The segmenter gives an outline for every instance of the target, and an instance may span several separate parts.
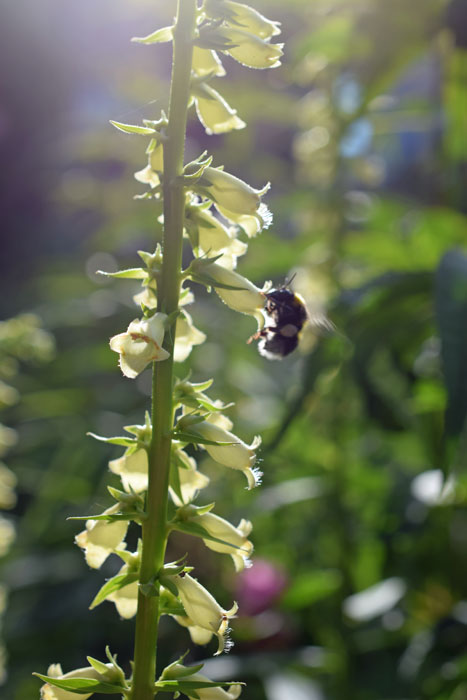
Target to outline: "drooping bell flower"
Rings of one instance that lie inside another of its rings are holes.
[[[154,361],[162,361],[168,358],[170,354],[162,346],[165,330],[164,322],[167,318],[166,314],[156,313],[149,318],[137,319],[131,322],[126,332],[112,337],[110,341],[110,346],[112,350],[120,354],[119,365],[124,375],[130,378],[134,378],[144,370],[148,364]]]
[[[223,610],[212,595],[195,579],[188,574],[173,577],[174,582],[178,589],[180,599],[187,615],[192,620],[195,625],[207,630],[217,636],[218,640],[218,648],[216,655],[221,653],[226,647],[226,645],[228,649],[231,644],[227,638],[229,619],[236,614],[238,607],[235,602],[229,611]]]
[[[206,420],[189,425],[189,430],[199,436],[213,442],[224,443],[228,444],[205,444],[204,447],[213,460],[225,466],[241,471],[245,474],[250,489],[258,485],[262,476],[260,471],[254,467],[256,460],[256,450],[259,446],[262,440],[257,435],[249,446],[235,435],[222,427]]]
[[[255,9],[247,5],[229,0],[205,0],[205,9],[209,17],[216,19],[222,19],[226,21],[230,24],[238,25],[241,29],[245,30],[263,39],[269,39],[273,36],[280,34],[280,22],[270,20],[265,17]]]
[[[206,335],[195,327],[191,317],[186,310],[182,310],[176,322],[176,332],[174,350],[174,362],[183,362],[190,354],[193,346],[202,344],[206,339]]]
[[[121,546],[126,535],[128,527],[128,521],[124,520],[111,521],[90,519],[86,521],[86,529],[75,536],[75,543],[84,550],[87,564],[92,568],[99,568],[104,562],[115,550]],[[116,504],[102,513],[108,515],[120,511],[120,504]]]
[[[192,86],[192,94],[195,104],[198,117],[205,129],[208,135],[225,133],[234,130],[242,129],[246,126],[245,122],[237,116],[237,111],[229,105],[223,96],[206,83],[202,82],[195,82]]]

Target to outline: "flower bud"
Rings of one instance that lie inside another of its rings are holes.
[[[142,448],[129,454],[125,453],[122,457],[109,462],[109,470],[120,476],[125,491],[139,493],[147,489],[148,481],[148,459],[146,450]]]
[[[235,602],[232,608],[228,611],[223,610],[211,594],[195,579],[188,574],[181,576],[175,576],[174,581],[178,589],[180,599],[187,615],[193,622],[195,626],[201,627],[218,636],[219,645],[216,655],[221,653],[224,649],[226,645],[226,638],[228,630],[228,620],[236,614],[238,607]]]
[[[229,173],[217,168],[207,167],[198,183],[202,188],[201,194],[205,194],[215,202],[215,204],[235,213],[254,215],[261,203],[261,197],[269,190],[270,183],[260,190],[256,190],[240,179]]]
[[[238,25],[243,29],[263,39],[267,39],[280,34],[280,22],[269,20],[261,14],[255,9],[247,5],[229,0],[206,0],[205,7],[208,16],[214,19],[225,19],[228,23]]]
[[[174,362],[183,362],[190,354],[193,346],[202,344],[206,339],[206,335],[194,326],[190,314],[183,310],[177,319],[176,324],[176,332],[174,350]]]
[[[85,551],[85,558],[88,565],[92,568],[100,568],[109,555],[122,545],[128,528],[128,521],[124,520],[113,521],[88,519],[86,522],[86,529],[78,534],[75,538],[76,544]],[[121,509],[119,504],[116,504],[105,511],[104,514],[112,514],[117,512]]]
[[[76,669],[65,674],[63,674],[60,664],[53,664],[49,667],[47,675],[54,678],[62,680],[68,680],[76,678],[82,678],[98,680],[105,682],[110,680],[106,675],[98,672],[92,666]],[[52,685],[47,683],[41,687],[41,700],[76,700],[77,694]],[[109,670],[109,676],[111,679],[114,668],[112,664],[106,664]],[[79,697],[85,700],[90,697],[93,693],[79,694]]]
[[[110,346],[112,350],[120,354],[119,364],[124,375],[130,378],[134,378],[145,369],[150,362],[166,360],[170,355],[162,346],[165,330],[164,323],[168,316],[162,313],[155,313],[151,318],[132,321],[126,332],[112,337],[110,341]]]
[[[261,472],[256,469],[253,469],[256,459],[255,451],[261,443],[259,436],[255,437],[250,446],[245,443],[232,433],[220,426],[208,421],[201,421],[190,426],[190,431],[210,441],[232,443],[224,445],[212,444],[203,445],[213,460],[225,466],[242,471],[245,475],[247,479],[249,488],[252,488],[260,483]]]
[[[198,117],[205,129],[207,134],[218,134],[244,128],[246,125],[237,115],[237,111],[231,107],[221,95],[209,85],[202,82],[192,85],[192,92]]]

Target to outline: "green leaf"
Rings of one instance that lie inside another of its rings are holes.
[[[129,134],[146,135],[150,135],[156,133],[156,129],[143,126],[127,124],[121,123],[110,119],[110,123],[119,130]]]
[[[115,549],[114,552],[121,560],[129,566],[133,564],[133,558],[134,556],[132,552],[125,549]]]
[[[160,570],[159,575],[159,579],[162,575],[164,577],[169,576],[173,576],[181,574],[185,569],[185,560],[181,564],[171,563],[166,565]]]
[[[178,589],[174,582],[169,578],[165,576],[160,576],[160,581],[163,587],[166,589],[176,597],[178,596]]]
[[[231,543],[215,537],[209,534],[205,529],[205,528],[193,521],[187,521],[183,522],[176,522],[170,525],[172,529],[194,536],[213,541],[232,548],[233,549],[241,549],[241,548]]]
[[[181,179],[189,185],[199,179],[203,174],[206,168],[210,166],[214,157],[211,156],[203,161],[196,160],[189,163],[184,167],[184,173]]]
[[[209,440],[198,435],[194,434],[184,431],[174,431],[173,435],[173,439],[182,442],[195,444],[208,445],[226,446],[230,445],[239,444],[236,442],[221,442]]]
[[[107,683],[94,679],[81,678],[63,679],[59,679],[36,673],[32,674],[49,684],[62,689],[79,694],[99,693],[106,694],[112,694],[121,693],[125,690],[124,686]]]
[[[201,515],[212,511],[216,504],[214,502],[201,506],[197,506],[190,503],[189,510],[192,515],[188,517],[192,517],[197,515]],[[183,514],[184,507],[180,507],[177,512],[182,512]],[[183,517],[180,518],[183,520]]]
[[[88,609],[92,609],[96,607],[106,599],[108,595],[138,580],[139,575],[136,571],[135,573],[121,574],[115,576],[106,582],[101,588],[93,600]]]
[[[186,652],[163,670],[160,676],[160,681],[169,680],[175,680],[198,673],[204,667],[204,663],[189,667],[185,667],[182,663],[188,652]]]
[[[121,270],[114,272],[109,272],[98,270],[97,273],[110,277],[118,278],[137,279],[145,279],[148,275],[147,269],[139,268],[131,268],[129,269]]]
[[[239,683],[235,681],[224,682],[206,681],[202,681],[196,680],[192,681],[186,680],[165,680],[156,682],[156,688],[161,690],[168,689],[166,690],[174,689],[186,693],[189,691],[193,691],[197,689],[220,687],[226,687],[235,684],[239,684],[244,685],[244,683]],[[190,695],[193,696],[191,692]]]
[[[102,675],[106,674],[109,670],[105,663],[102,662],[90,656],[86,657],[89,663],[97,672],[98,673]]]
[[[133,438],[119,437],[106,438],[98,435],[88,431],[87,435],[99,441],[106,442],[106,443],[118,445],[128,447],[135,445],[137,441]]]
[[[222,404],[216,405],[210,401],[199,397],[198,401],[198,405],[210,412],[216,412],[223,411],[235,405],[233,402],[226,404]]]
[[[205,273],[190,273],[190,279],[195,282],[205,285],[205,286],[218,288],[237,291],[248,291],[245,287],[241,287],[230,285],[224,284],[217,281],[211,276]],[[222,256],[217,256],[215,260],[220,259],[218,258]]]
[[[172,41],[173,37],[173,26],[168,26],[159,29],[152,33],[144,37],[133,37],[131,40],[132,42],[145,44],[164,43]]]
[[[196,383],[190,383],[190,386],[194,391],[199,392],[204,392],[212,386],[214,380],[212,378],[205,381],[206,382]]]
[[[135,493],[132,491],[129,493],[122,491],[111,486],[107,486],[107,489],[112,497],[118,502],[126,506],[130,506],[138,511],[141,507],[141,512],[143,512],[144,498],[139,494]],[[122,510],[121,512],[126,512]]]
[[[107,515],[103,514],[94,515],[78,516],[72,516],[67,518],[67,520],[99,520],[103,521],[105,520],[110,522],[126,520],[140,520],[143,514],[143,513],[136,511],[131,512],[121,512]]]
[[[182,605],[176,605],[170,604],[166,601],[161,603],[159,610],[160,614],[182,616],[186,616],[185,610]]]

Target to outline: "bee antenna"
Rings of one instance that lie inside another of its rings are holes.
[[[286,278],[284,282],[284,287],[290,287],[297,274],[298,273],[294,273],[289,279]]]

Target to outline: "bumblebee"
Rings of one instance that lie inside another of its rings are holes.
[[[334,325],[322,314],[316,314],[311,318],[302,296],[292,291],[286,285],[265,294],[266,300],[264,311],[266,322],[265,327],[250,338],[249,342],[259,339],[258,348],[260,354],[269,359],[282,359],[294,351],[298,345],[301,331],[306,322],[310,323],[313,331],[317,334],[323,331],[335,331]]]
[[[260,354],[270,359],[280,359],[291,353],[298,346],[299,334],[308,317],[308,313],[304,301],[299,294],[293,292],[285,286],[265,294],[266,300],[264,311],[266,318],[266,326],[252,337],[249,342],[253,340],[259,340],[258,347]]]

